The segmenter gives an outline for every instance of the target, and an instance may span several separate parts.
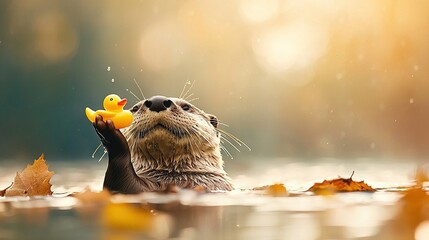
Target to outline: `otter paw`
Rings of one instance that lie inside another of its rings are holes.
[[[103,144],[107,149],[108,150],[112,147],[127,146],[127,142],[126,142],[125,138],[121,132],[115,128],[114,123],[110,120],[106,120],[108,121],[104,122],[102,117],[98,115],[97,115],[93,125],[97,134],[100,138]]]

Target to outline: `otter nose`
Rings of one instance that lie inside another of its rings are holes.
[[[147,100],[146,100],[144,104],[149,110],[157,112],[163,111],[171,107],[172,103],[172,101],[166,97],[162,96],[155,96],[151,98]]]

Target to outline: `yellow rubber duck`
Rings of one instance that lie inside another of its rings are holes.
[[[95,122],[96,115],[102,116],[104,121],[111,119],[113,122],[116,129],[124,128],[130,126],[133,120],[133,116],[131,112],[127,110],[122,110],[127,102],[127,99],[121,99],[118,95],[114,94],[109,94],[111,95],[106,96],[103,102],[103,106],[106,110],[100,110],[94,111],[87,107],[85,111],[87,117],[91,122]]]

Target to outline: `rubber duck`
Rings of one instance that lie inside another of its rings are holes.
[[[131,124],[133,120],[133,116],[131,112],[127,110],[122,110],[127,102],[126,98],[121,99],[118,95],[114,94],[109,94],[111,95],[106,96],[103,102],[103,106],[105,110],[100,110],[94,111],[87,107],[85,111],[87,117],[91,122],[95,122],[96,115],[102,116],[104,121],[111,119],[113,122],[116,129],[119,129],[127,127]]]

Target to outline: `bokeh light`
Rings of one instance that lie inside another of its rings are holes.
[[[0,157],[32,157],[42,150],[59,157],[89,157],[99,141],[81,113],[87,105],[96,106],[106,94],[114,92],[129,98],[134,98],[127,89],[138,94],[134,79],[138,82],[146,96],[157,95],[178,96],[187,81],[195,82],[193,92],[198,99],[195,104],[230,126],[229,130],[251,146],[252,152],[234,153],[234,160],[251,156],[313,158],[329,157],[349,159],[359,157],[425,159],[429,156],[429,121],[427,92],[429,84],[426,80],[428,73],[429,35],[423,30],[429,27],[426,1],[420,0],[413,3],[392,1],[350,1],[244,0],[219,3],[190,0],[179,2],[137,1],[121,2],[110,0],[102,3],[93,0],[82,2],[39,0],[31,1],[17,0],[1,2],[0,33],[0,101],[5,102],[12,97],[18,101],[13,104],[2,104],[2,110],[9,113],[4,119],[3,131],[11,144],[0,145]],[[22,140],[23,136],[34,144],[27,146]],[[32,119],[32,124],[28,124],[25,119]]]

